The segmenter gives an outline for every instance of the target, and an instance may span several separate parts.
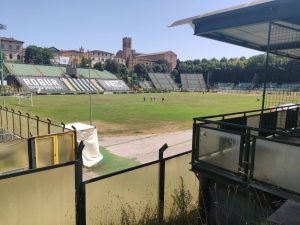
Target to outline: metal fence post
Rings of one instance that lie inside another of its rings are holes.
[[[26,112],[27,118],[27,125],[28,137],[30,137],[30,128],[29,119],[30,115],[27,113]]]
[[[75,180],[76,200],[76,225],[85,225],[86,223],[86,213],[85,200],[85,184],[83,183],[82,168],[83,164],[82,159],[82,153],[84,146],[83,141],[81,141],[77,149],[76,150],[75,159],[76,157],[75,164]]]
[[[196,142],[196,134],[197,124],[195,119],[193,125],[192,141],[192,152],[191,156],[192,156],[191,161],[193,164],[196,159],[196,147],[197,149]]]
[[[1,124],[1,128],[3,128],[2,115],[2,106],[0,106],[0,114]]]
[[[61,121],[62,127],[62,132],[66,131],[65,130],[65,124],[62,122]]]
[[[51,134],[51,121],[48,117],[47,119],[48,123],[48,134]]]
[[[21,111],[18,111],[19,115],[19,125],[20,133],[20,137],[22,137],[22,129],[21,116],[22,115]]]
[[[164,218],[164,205],[165,179],[165,161],[163,157],[164,150],[165,151],[168,147],[167,143],[166,145],[165,143],[159,150],[159,188],[158,212],[158,216],[159,222],[162,222]]]
[[[8,114],[8,109],[9,108],[5,107],[4,108],[6,112],[6,125],[8,131],[8,117],[7,112]]]
[[[39,116],[36,115],[35,118],[36,116],[37,126],[37,136],[39,136]]]
[[[28,152],[29,168],[31,169],[35,169],[37,165],[36,166],[36,161],[35,146],[35,142],[34,138],[29,138],[28,141]]]
[[[77,138],[77,134],[76,127],[72,126],[71,126],[74,131],[74,145],[76,150],[78,147]],[[82,159],[81,157],[80,159]],[[75,156],[76,158],[76,155]]]
[[[14,134],[15,134],[14,127],[14,112],[15,114],[14,109],[11,108],[12,114],[12,129]]]

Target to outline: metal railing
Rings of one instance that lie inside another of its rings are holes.
[[[192,164],[194,170],[223,177],[240,182],[245,182],[249,184],[262,189],[266,189],[273,194],[277,194],[287,193],[300,196],[300,182],[296,181],[298,175],[294,173],[300,169],[294,159],[299,159],[300,155],[300,135],[297,130],[299,124],[300,116],[299,105],[286,106],[271,108],[263,110],[253,110],[213,116],[195,118],[193,128]],[[273,175],[278,173],[278,176]]]
[[[46,120],[40,119],[40,117],[36,115],[33,118],[30,114],[26,113],[25,114],[20,111],[16,111],[13,109],[8,109],[10,108],[0,106],[0,125],[1,127],[22,138],[28,138],[43,135],[61,132],[67,131],[69,129],[65,128],[65,123],[61,123],[61,125],[58,125],[52,122],[52,120],[48,118]]]

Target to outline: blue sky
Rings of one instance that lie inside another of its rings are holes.
[[[0,31],[1,36],[13,37],[24,41],[26,46],[32,44],[40,46],[49,47],[54,46],[60,49],[78,49],[81,45],[87,50],[92,50],[97,49],[116,53],[122,46],[122,37],[129,36],[133,39],[133,48],[140,52],[149,53],[170,50],[174,51],[180,60],[208,58],[251,56],[260,53],[255,51],[202,38],[194,36],[191,27],[187,26],[168,28],[167,26],[177,20],[223,8],[248,2],[250,0],[129,0],[0,0],[1,11],[0,16],[0,23],[7,25],[7,31]]]

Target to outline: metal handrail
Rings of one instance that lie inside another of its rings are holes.
[[[211,116],[197,117],[193,118],[194,121],[202,121],[204,119],[208,119],[221,117],[224,118],[227,116],[232,116],[242,114],[245,116],[247,116],[247,114],[252,113],[259,112],[264,111],[262,112],[274,110],[285,108],[291,109],[289,108],[295,107],[299,108],[300,106],[300,104],[293,104],[295,105],[288,106],[284,106],[272,107],[268,108],[261,110],[263,109],[250,110],[246,111],[232,112],[234,113],[219,114]]]
[[[5,123],[4,121],[6,120],[6,129],[9,129],[8,125],[10,120],[12,121],[13,127],[13,133],[23,138],[27,138],[31,136],[31,131],[35,129],[37,129],[37,133],[39,133],[39,124],[44,124],[48,126],[48,133],[51,133],[50,125],[52,127],[60,128],[63,131],[70,131],[70,129],[69,129],[64,126],[57,124],[53,123],[48,117],[46,120],[40,119],[40,117],[36,115],[37,116],[33,117],[28,113],[23,113],[19,110],[17,111],[13,109],[9,109],[5,107],[0,106],[0,111],[1,123],[2,127]],[[21,125],[21,121],[22,119],[26,119],[28,128],[27,127],[27,131],[28,132],[22,132]],[[30,121],[35,121],[37,127],[35,128],[30,128],[31,124]],[[14,125],[15,126],[19,126],[20,128],[20,133],[15,133]],[[13,117],[13,119],[8,118],[7,114],[10,113]],[[2,111],[5,112],[4,118],[2,118]],[[17,119],[15,119],[14,115],[15,115]],[[18,119],[20,120],[18,121],[16,120]],[[27,136],[26,137],[26,133],[27,133]]]

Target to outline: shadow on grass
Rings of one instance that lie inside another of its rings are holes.
[[[88,171],[95,173],[100,176],[107,174],[125,169],[136,166],[140,165],[140,163],[134,160],[121,157],[111,153],[106,149],[102,147],[100,147],[100,151],[103,156],[103,160],[96,165],[90,168],[88,168]]]

